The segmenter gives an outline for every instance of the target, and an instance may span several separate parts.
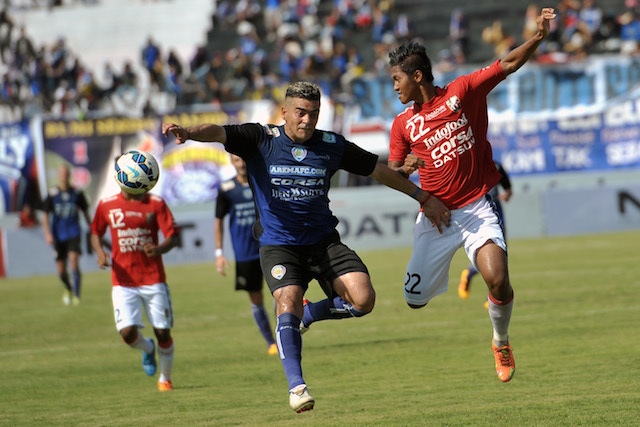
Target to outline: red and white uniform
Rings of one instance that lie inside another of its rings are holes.
[[[501,223],[492,203],[482,196],[489,192],[502,178],[492,158],[491,147],[486,138],[488,122],[486,95],[505,77],[499,61],[488,67],[457,79],[444,88],[436,87],[436,95],[428,102],[420,106],[414,105],[406,109],[395,118],[391,131],[389,161],[404,162],[406,156],[411,152],[424,160],[427,165],[419,169],[421,187],[441,200],[451,210],[450,227],[444,227],[442,235],[423,214],[419,212],[414,231],[414,243],[404,282],[404,293],[407,303],[419,306],[427,304],[434,297],[447,291],[450,263],[456,251],[462,247],[475,267],[475,257],[477,250],[490,240],[506,251],[506,245]]]
[[[105,198],[99,202],[91,227],[93,234],[103,236],[109,226],[111,230],[112,248],[112,278],[113,286],[135,287],[145,285],[150,285],[165,282],[165,272],[161,256],[147,257],[143,250],[143,244],[150,242],[158,244],[158,231],[162,232],[165,239],[179,232],[171,212],[162,198],[148,193],[142,200],[125,200],[120,193],[111,197]]]
[[[404,162],[406,156],[411,152],[426,161],[426,166],[419,169],[421,187],[438,198],[450,209],[457,209],[468,204],[485,194],[499,182],[501,177],[493,161],[491,147],[486,138],[488,124],[487,103],[486,97],[491,90],[506,77],[498,61],[492,65],[468,75],[459,77],[444,88],[436,87],[436,95],[430,100],[420,106],[415,103],[396,116],[390,134],[390,150],[389,161]]]

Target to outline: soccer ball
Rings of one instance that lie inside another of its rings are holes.
[[[131,194],[142,194],[148,192],[156,185],[159,177],[159,168],[156,159],[150,154],[146,152],[138,150],[132,150],[123,154],[116,160],[115,169],[115,179],[124,191]]]

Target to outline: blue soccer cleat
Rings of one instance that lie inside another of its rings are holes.
[[[151,353],[149,355],[143,351],[142,365],[145,373],[150,376],[155,375],[157,367],[155,356],[155,346],[154,342],[152,338],[146,338],[150,342],[153,348]]]

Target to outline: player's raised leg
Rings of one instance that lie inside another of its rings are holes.
[[[308,301],[304,306],[304,310],[302,322],[302,326],[307,330],[312,323],[317,321],[331,319],[340,319],[356,317],[361,317],[372,311],[375,303],[375,292],[368,274],[363,272],[350,272],[337,277],[332,283],[334,291],[340,295],[313,303]]]

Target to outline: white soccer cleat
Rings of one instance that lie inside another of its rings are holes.
[[[313,397],[309,394],[306,384],[302,384],[297,386],[290,390],[289,395],[290,407],[298,413],[311,410],[314,408],[315,401]]]
[[[62,300],[64,305],[69,306],[71,303],[71,291],[65,290],[63,294]]]

